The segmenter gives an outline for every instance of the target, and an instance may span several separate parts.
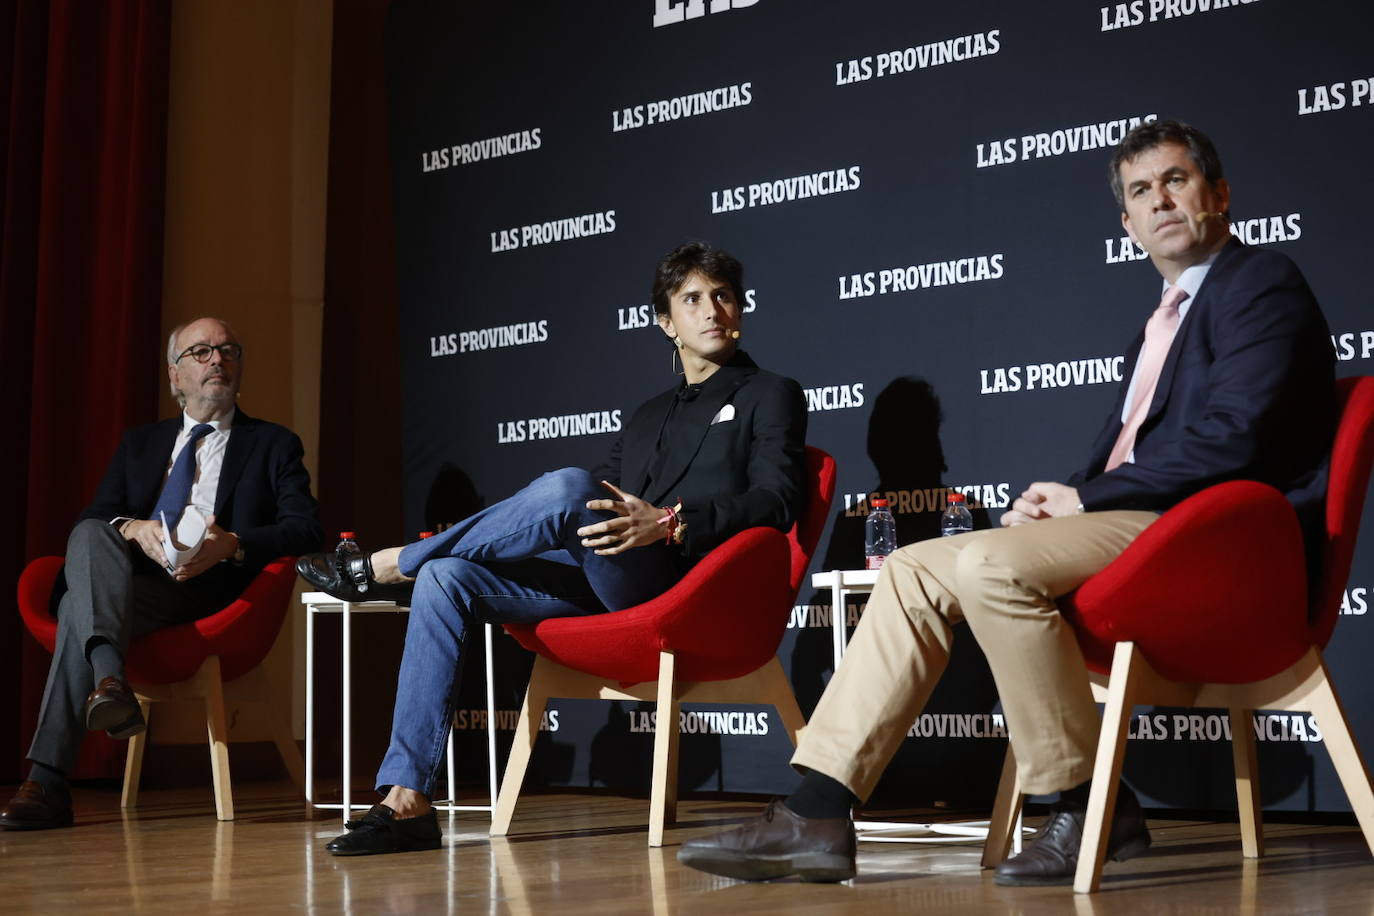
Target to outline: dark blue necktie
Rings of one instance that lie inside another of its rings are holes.
[[[209,424],[199,424],[192,428],[188,440],[176,459],[165,483],[153,512],[152,519],[156,521],[166,515],[166,525],[174,531],[179,522],[190,497],[196,466],[196,443],[215,428]]]

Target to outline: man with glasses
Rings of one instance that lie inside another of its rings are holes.
[[[124,673],[124,654],[132,637],[214,614],[234,600],[271,559],[318,549],[322,533],[299,438],[283,426],[251,418],[236,406],[245,351],[226,322],[205,317],[174,329],[168,342],[167,371],[171,392],[184,408],[181,416],[126,431],[92,503],[82,514],[69,540],[63,577],[55,590],[59,631],[33,742],[28,754],[33,769],[0,814],[0,827],[12,830],[49,829],[73,824],[67,776],[86,730],[104,730],[113,738],[129,738],[147,727]],[[205,528],[198,550],[174,541],[173,563],[164,549],[164,522],[173,531],[193,513],[198,513],[183,530]]]

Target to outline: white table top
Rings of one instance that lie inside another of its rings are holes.
[[[827,588],[835,586],[838,576],[838,584],[843,587],[866,586],[870,587],[876,584],[880,570],[832,570],[814,573],[811,580],[813,588]]]
[[[300,600],[314,613],[332,613],[341,612],[345,602],[324,592],[304,592]],[[351,602],[352,612],[408,612],[410,608],[390,600]]]

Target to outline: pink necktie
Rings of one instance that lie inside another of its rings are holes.
[[[1135,396],[1129,413],[1105,466],[1105,471],[1110,471],[1124,463],[1133,450],[1137,433],[1149,409],[1167,355],[1180,320],[1178,307],[1189,295],[1184,289],[1172,285],[1165,292],[1159,305],[1147,323],[1144,341],[1135,370]]]

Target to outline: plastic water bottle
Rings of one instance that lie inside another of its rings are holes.
[[[340,532],[340,539],[335,549],[335,555],[338,566],[342,568],[348,558],[360,554],[361,550],[355,538],[355,533],[351,531]]]
[[[897,549],[896,530],[895,521],[888,507],[888,500],[880,498],[871,501],[865,529],[865,545],[866,569],[873,570],[881,568],[887,556]]]
[[[335,549],[336,567],[346,579],[347,560],[362,553],[360,548],[355,538],[355,533],[351,531],[340,532],[340,539]],[[366,592],[367,584],[363,583],[358,586],[358,592]]]
[[[947,495],[947,507],[942,516],[941,523],[941,532],[944,537],[952,536],[969,532],[973,530],[972,517],[967,507],[964,494],[952,492]]]

